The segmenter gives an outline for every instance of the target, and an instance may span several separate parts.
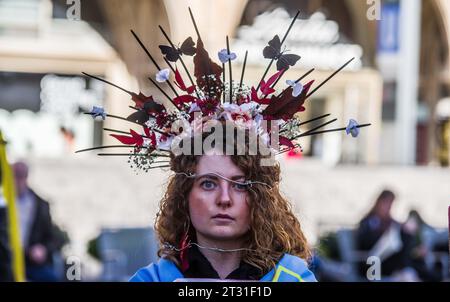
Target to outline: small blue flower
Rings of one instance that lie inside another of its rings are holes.
[[[168,69],[161,69],[156,75],[156,81],[161,83],[166,82],[169,78],[170,74],[170,70]]]
[[[93,108],[90,113],[94,119],[97,117],[101,117],[104,121],[106,118],[106,113],[102,107],[99,107],[93,106]]]
[[[358,137],[359,133],[360,133],[360,129],[358,127],[359,125],[357,121],[353,119],[350,119],[348,124],[346,128],[346,131],[347,135],[350,134],[355,138]]]
[[[219,60],[223,63],[225,63],[229,61],[230,60],[234,60],[238,57],[237,56],[236,54],[232,52],[229,55],[227,49],[222,49],[218,54]]]

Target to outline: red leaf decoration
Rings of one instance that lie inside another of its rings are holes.
[[[135,140],[136,144],[136,145],[141,146],[143,145],[143,139],[141,135],[134,131],[135,130],[130,129],[130,133]]]
[[[304,111],[305,109],[303,105],[306,99],[306,96],[314,81],[311,81],[305,85],[301,94],[297,97],[293,97],[292,94],[293,88],[291,87],[287,88],[279,97],[273,96],[271,99],[270,104],[263,112],[263,116],[270,116],[276,119],[285,119],[283,120],[291,119],[295,113]]]
[[[279,144],[282,145],[286,146],[290,148],[295,148],[295,145],[287,138],[283,136],[279,136]]]
[[[183,96],[175,97],[173,100],[174,104],[178,106],[182,104],[195,102],[196,98],[190,95],[181,95]]]
[[[275,89],[271,88],[271,87],[275,81],[279,78],[284,71],[284,69],[282,69],[270,77],[266,83],[263,79],[260,84],[260,89],[263,94],[266,95],[273,94],[271,93],[275,92]]]
[[[215,98],[220,98],[222,90],[222,85],[221,78],[222,68],[211,60],[207,51],[205,50],[204,45],[201,39],[198,39],[197,44],[197,50],[196,54],[194,58],[194,64],[195,66],[194,75],[196,78],[197,84],[203,91],[207,91],[214,86],[216,89],[213,93],[214,95],[210,94],[209,96]],[[207,80],[204,78],[210,75],[214,75],[216,80],[209,79]]]
[[[156,136],[154,132],[153,131],[150,137],[151,142],[152,146],[156,147]]]
[[[186,92],[189,94],[193,93],[195,89],[195,86],[186,87],[186,86],[182,78],[180,73],[179,73],[178,69],[176,69],[175,74],[175,78],[176,82],[175,83],[181,90]]]
[[[146,126],[142,127],[144,128],[144,132],[147,137],[150,137],[150,129]]]
[[[135,145],[141,147],[143,144],[143,140],[142,136],[137,133],[131,129],[130,130],[131,137],[122,135],[110,134],[110,135],[118,140],[122,143],[126,145]]]
[[[122,144],[129,145],[133,145],[135,142],[134,138],[132,137],[121,135],[111,134],[109,135],[119,140]]]
[[[270,103],[270,99],[266,98],[262,99],[259,99],[258,94],[255,88],[253,87],[252,86],[251,93],[251,100],[262,105],[268,105]]]

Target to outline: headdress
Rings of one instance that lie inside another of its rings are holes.
[[[260,81],[251,86],[244,83],[247,52],[246,52],[239,81],[233,80],[232,61],[238,56],[231,51],[228,37],[226,37],[226,47],[217,54],[220,64],[213,61],[205,48],[191,10],[188,9],[197,35],[197,43],[189,36],[178,48],[171,40],[163,28],[158,26],[169,44],[159,46],[168,68],[162,68],[153,57],[135,32],[131,30],[132,34],[157,69],[155,77],[149,79],[167,100],[167,105],[152,96],[131,92],[104,79],[85,73],[83,74],[111,85],[130,95],[134,104],[130,107],[135,111],[126,118],[107,113],[100,107],[94,107],[89,114],[96,118],[113,118],[125,120],[139,125],[142,129],[140,134],[134,130],[124,131],[106,129],[123,145],[102,146],[76,151],[80,152],[111,148],[127,148],[131,152],[119,153],[99,153],[100,156],[130,156],[130,162],[145,171],[153,168],[168,167],[168,162],[174,141],[178,138],[192,137],[209,122],[230,122],[239,127],[255,133],[269,145],[273,142],[273,134],[263,122],[278,126],[277,146],[271,148],[278,154],[301,147],[294,141],[300,138],[328,132],[343,131],[357,138],[360,129],[371,124],[360,124],[351,119],[346,127],[323,129],[338,119],[324,121],[332,114],[326,114],[303,121],[297,114],[305,111],[305,103],[313,94],[355,59],[348,60],[320,84],[313,88],[314,81],[303,83],[304,78],[311,74],[315,69],[310,70],[295,80],[286,80],[286,88],[276,92],[275,87],[288,69],[300,60],[300,56],[287,53],[284,47],[284,42],[299,15],[298,11],[282,38],[277,35],[270,40],[262,52],[263,57],[270,60]],[[194,65],[193,73],[189,71],[184,61],[185,57],[192,57]],[[302,125],[319,123],[305,132],[299,131]],[[277,71],[273,75],[267,76],[274,63]],[[170,91],[165,90],[157,83],[167,83]],[[177,68],[181,64],[184,74]],[[171,78],[170,73],[174,73],[174,82]]]

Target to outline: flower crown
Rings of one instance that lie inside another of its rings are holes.
[[[148,56],[158,71],[154,79],[148,78],[158,90],[163,94],[170,104],[167,106],[150,96],[129,91],[106,80],[83,72],[87,76],[101,81],[120,89],[130,95],[135,106],[130,106],[135,112],[126,118],[106,113],[102,107],[94,107],[89,114],[94,118],[113,118],[125,120],[139,125],[142,129],[142,134],[132,130],[128,132],[110,129],[104,129],[117,134],[110,134],[123,145],[102,146],[76,151],[80,152],[111,148],[131,148],[130,153],[100,153],[99,156],[113,156],[126,155],[130,157],[129,162],[136,167],[145,171],[154,168],[167,167],[174,139],[178,137],[191,137],[203,129],[204,124],[211,121],[224,121],[233,123],[237,127],[251,130],[270,144],[272,132],[262,125],[265,120],[279,127],[278,144],[275,148],[277,155],[301,147],[294,141],[299,138],[328,132],[345,131],[354,137],[358,136],[360,128],[370,126],[370,124],[359,125],[355,120],[350,120],[346,127],[322,130],[326,126],[336,121],[336,119],[321,123],[305,132],[300,132],[300,127],[327,118],[330,114],[322,115],[303,122],[296,114],[305,111],[304,102],[332,78],[354,60],[353,57],[312,90],[313,80],[302,85],[302,80],[314,71],[314,68],[295,80],[286,80],[287,87],[278,93],[274,88],[289,68],[297,63],[301,56],[286,53],[282,48],[285,41],[300,12],[297,13],[282,39],[277,34],[263,50],[263,57],[271,60],[257,86],[249,86],[243,83],[247,56],[246,52],[239,81],[233,81],[232,62],[238,56],[230,50],[229,40],[226,36],[226,48],[217,53],[221,65],[212,61],[204,46],[192,12],[189,7],[189,11],[197,36],[197,44],[190,36],[177,48],[161,26],[158,26],[169,44],[159,46],[168,68],[161,68],[134,31],[130,32]],[[195,83],[183,59],[187,56],[193,57]],[[277,72],[266,79],[267,74],[275,61]],[[184,79],[177,66],[179,61],[184,70]],[[170,94],[160,86],[165,82],[170,90]],[[171,80],[170,73],[174,73],[174,81]],[[183,126],[178,128],[180,121]]]

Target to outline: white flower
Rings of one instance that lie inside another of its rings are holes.
[[[146,147],[147,148],[151,146],[151,139],[147,138],[143,138],[143,147]]]
[[[201,108],[196,104],[198,103],[193,102],[190,107],[189,113],[195,112],[197,111],[201,111]]]
[[[253,111],[255,108],[254,102],[248,102],[250,103],[245,103],[241,105],[240,104],[240,109],[241,111],[246,112]]]
[[[146,122],[145,123],[145,124],[148,128],[153,129],[153,128],[157,128],[157,124],[155,119],[151,118]]]
[[[300,82],[296,83],[296,81],[288,80],[287,79],[286,84],[292,87],[293,89],[292,95],[293,97],[297,97],[301,94],[303,90],[303,86]]]
[[[159,138],[157,134],[157,143],[158,149],[165,150],[169,150],[171,149],[171,145],[174,138],[174,136],[164,137],[163,139],[161,134],[159,134]]]

